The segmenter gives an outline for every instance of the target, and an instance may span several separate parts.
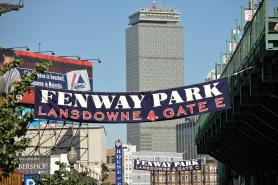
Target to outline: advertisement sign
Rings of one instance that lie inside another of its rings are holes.
[[[0,185],[22,185],[22,183],[23,175],[20,173],[15,171],[10,173],[9,176],[7,176],[1,175],[2,173],[1,167],[0,169]]]
[[[24,175],[24,185],[37,185],[37,183],[35,181],[36,179],[39,180],[40,176],[39,174],[28,174]]]
[[[237,46],[237,43],[235,42],[229,42],[229,49],[230,53],[232,53],[236,50]]]
[[[122,175],[123,177],[122,171],[123,173],[122,166],[123,168],[122,161],[122,144],[121,140],[118,139],[115,143],[115,155],[116,153],[115,160],[115,166],[116,176],[115,174],[116,180],[116,185],[123,185],[123,179]]]
[[[67,74],[68,85],[67,89],[69,90],[82,91],[89,91],[91,90],[90,83],[87,71],[85,70],[77,70],[69,72]]]
[[[249,21],[248,22],[252,20],[253,16],[253,11],[251,10],[245,10],[245,21]]]
[[[223,54],[222,63],[224,64],[228,64],[230,57],[230,55],[228,54]]]
[[[4,67],[4,64],[12,62],[15,59],[22,59],[24,62],[18,68],[14,68],[4,74],[5,75],[0,76],[0,94],[5,94],[13,90],[13,84],[21,80],[21,76],[24,74],[27,74],[34,70],[36,65],[39,61],[47,60],[52,62],[52,66],[49,70],[42,74],[38,74],[38,80],[32,83],[33,86],[39,86],[51,88],[62,89],[66,89],[73,90],[77,88],[80,91],[85,91],[92,90],[92,64],[91,62],[53,56],[30,52],[25,51],[5,49],[1,48],[0,51],[0,68]],[[34,92],[26,93],[22,100],[22,104],[34,104]]]
[[[174,119],[201,114],[210,112],[214,112],[224,110],[230,108],[230,103],[228,89],[228,82],[227,78],[221,78],[221,79],[193,85],[176,88],[146,92],[109,93],[97,92],[82,92],[52,89],[43,87],[35,87],[35,118],[66,121],[70,120],[78,122],[101,123],[126,123],[147,122]]]
[[[49,174],[50,172],[50,156],[22,156],[18,158],[20,162],[18,169],[17,167],[17,170],[24,174],[39,174],[44,173]]]
[[[201,170],[202,159],[197,159],[181,161],[162,162],[160,161],[149,161],[145,160],[135,159],[134,162],[134,169],[138,170],[153,171],[166,171],[171,172],[184,171]]]

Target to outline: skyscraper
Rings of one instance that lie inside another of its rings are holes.
[[[180,14],[176,10],[158,9],[155,4],[152,8],[146,9],[142,9],[129,16],[129,26],[126,30],[126,73],[127,91],[146,91],[170,88],[171,87],[184,86],[184,45],[183,28],[180,22]],[[171,121],[166,121],[127,125],[127,140],[129,144],[136,145],[138,151],[153,151],[176,152],[176,124],[182,122],[179,120],[175,120]]]
[[[195,129],[194,127],[196,123],[197,117],[193,116],[185,119],[184,123],[179,124],[176,126],[177,140],[177,152],[183,153],[184,156],[183,156],[185,160],[195,159],[198,158],[202,157],[201,155],[197,155],[197,147],[194,140],[195,140]]]

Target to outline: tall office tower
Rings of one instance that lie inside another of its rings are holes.
[[[212,157],[207,155],[203,155],[197,154],[197,146],[195,143],[195,138],[196,134],[195,127],[194,127],[198,118],[197,116],[195,116],[186,118],[184,122],[179,124],[176,126],[177,146],[177,152],[182,153],[183,153],[183,157],[185,161],[186,160],[201,158],[206,157],[207,159]]]
[[[176,10],[160,9],[154,5],[152,8],[146,9],[142,9],[129,16],[129,26],[126,30],[126,73],[127,91],[146,91],[170,88],[184,85],[184,43],[183,28],[180,22],[180,14]],[[176,124],[182,122],[179,120],[174,120],[172,121],[166,121],[136,124],[127,124],[127,140],[128,144],[136,145],[138,151],[151,151],[176,152]]]
[[[194,141],[195,137],[195,133],[194,126],[196,122],[196,117],[192,117],[190,118],[186,118],[184,122],[185,123],[178,124],[176,128],[177,138],[177,152],[183,153],[184,160],[195,159],[197,158],[197,147]]]

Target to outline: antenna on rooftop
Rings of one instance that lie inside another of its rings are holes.
[[[157,8],[157,0],[153,0],[153,4],[152,8],[155,9]]]

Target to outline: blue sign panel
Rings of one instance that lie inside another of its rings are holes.
[[[115,143],[115,169],[116,173],[115,178],[116,176],[116,185],[123,185],[122,170],[122,144],[121,140],[118,139]]]
[[[36,185],[37,184],[34,179],[39,179],[40,177],[40,175],[38,174],[28,174],[24,175],[24,185]]]

